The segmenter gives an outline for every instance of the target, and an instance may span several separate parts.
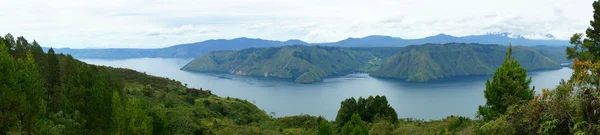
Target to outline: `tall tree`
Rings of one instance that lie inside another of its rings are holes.
[[[357,109],[357,102],[355,98],[351,97],[351,98],[345,100],[341,102],[341,106],[339,110],[338,111],[336,118],[336,122],[339,126],[343,126],[346,122],[350,120],[351,116],[356,113]]]
[[[6,46],[7,46],[8,51],[11,52],[13,49],[14,51],[15,43],[16,45],[15,41],[14,36],[11,35],[13,34],[7,33],[4,37],[4,41]]]
[[[587,51],[593,55],[592,59],[593,61],[597,61],[600,56],[600,4],[598,1],[594,1],[592,5],[594,10],[593,13],[593,20],[590,21],[590,27],[586,31],[586,39],[584,39],[583,44]]]
[[[14,130],[17,120],[17,112],[18,104],[20,100],[23,95],[20,95],[15,87],[19,84],[16,77],[17,69],[16,64],[12,56],[8,53],[9,51],[8,47],[3,45],[4,46],[0,46],[0,91],[0,108],[0,134],[7,134],[10,130]]]
[[[52,111],[53,112],[55,112],[61,109],[61,107],[62,103],[61,103],[63,95],[62,96],[61,88],[60,67],[59,61],[53,49],[54,48],[50,48],[47,55],[48,63],[47,70],[48,76],[47,74],[48,89],[49,104],[50,104],[48,109]]]
[[[39,71],[34,61],[31,53],[26,53],[26,58],[19,61],[20,65],[19,69],[21,70],[18,78],[20,84],[19,85],[23,91],[22,95],[26,95],[23,101],[21,102],[20,113],[19,115],[22,127],[22,131],[25,133],[30,134],[34,131],[34,127],[40,119],[45,112],[46,108],[46,101],[44,101],[43,96],[46,92],[46,90],[43,86],[43,80],[39,74]]]
[[[505,61],[503,63],[495,73],[491,80],[487,80],[486,84],[486,88],[484,91],[484,95],[487,101],[484,106],[479,106],[478,115],[480,116],[486,121],[494,120],[502,114],[504,114],[509,106],[517,104],[533,99],[534,95],[534,89],[529,87],[531,81],[531,77],[527,78],[527,73],[525,69],[520,67],[519,63],[515,59],[511,57],[512,51],[512,46],[510,46],[508,52],[507,52]]]
[[[29,45],[28,41],[23,37],[21,36],[19,37],[18,37],[16,42],[15,49],[15,54],[14,52],[13,56],[18,59],[22,59],[26,57],[26,55],[29,51],[28,52]]]

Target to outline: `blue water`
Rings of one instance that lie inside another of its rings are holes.
[[[215,94],[222,97],[232,97],[246,99],[256,104],[259,108],[264,109],[267,113],[274,112],[277,117],[304,114],[321,115],[330,120],[334,120],[342,100],[352,97],[375,95],[385,95],[392,106],[401,118],[408,117],[428,120],[433,119],[440,119],[450,115],[458,115],[470,117],[475,117],[477,106],[486,103],[483,94],[485,81],[492,76],[478,76],[456,77],[432,81],[424,83],[409,83],[396,80],[380,79],[371,77],[366,74],[352,74],[344,76],[324,79],[322,83],[306,84],[299,84],[283,80],[231,75],[227,74],[197,73],[178,70],[190,61],[189,59],[138,58],[140,59],[113,60],[93,59],[82,59],[82,61],[92,64],[128,68],[153,75],[171,78],[186,83],[190,87],[209,89]],[[561,79],[568,79],[573,71],[567,68],[556,70],[532,72],[528,73],[533,79],[532,85],[536,87],[538,93],[542,88],[554,88]]]

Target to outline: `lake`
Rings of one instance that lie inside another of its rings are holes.
[[[275,112],[277,117],[304,114],[321,115],[330,120],[334,120],[342,100],[352,97],[366,97],[372,95],[385,95],[391,105],[397,112],[400,118],[435,119],[440,119],[450,115],[458,115],[474,118],[478,105],[486,103],[483,94],[485,81],[492,76],[474,76],[456,77],[431,81],[424,83],[411,83],[394,80],[374,78],[364,74],[352,74],[338,77],[326,78],[323,82],[311,84],[299,84],[289,81],[256,77],[238,76],[226,74],[198,73],[178,70],[192,59],[137,58],[139,59],[112,60],[98,59],[80,59],[83,61],[92,64],[128,68],[156,76],[166,77],[186,83],[189,87],[209,89],[215,94],[222,97],[232,97],[244,99],[254,103],[268,113]],[[561,79],[568,79],[574,71],[568,67],[557,70],[529,72],[533,80],[532,84],[536,87],[536,92],[540,92],[542,88],[554,88]]]

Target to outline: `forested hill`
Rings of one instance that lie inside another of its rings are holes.
[[[308,83],[321,81],[324,77],[349,74],[355,72],[366,72],[375,77],[397,78],[403,80],[420,82],[454,76],[471,75],[489,75],[498,68],[504,59],[504,55],[507,51],[508,46],[494,45],[472,44],[454,43],[450,44],[432,44],[404,47],[343,48],[339,47],[305,46],[300,45],[279,47],[245,49],[238,51],[223,51],[211,52],[193,60],[182,68],[182,70],[202,72],[222,72],[240,75],[288,78],[300,83]],[[515,56],[527,70],[559,69],[565,54],[540,48],[531,48],[520,46],[514,49]]]
[[[264,48],[251,48],[238,51],[220,51],[208,53],[199,58],[195,59],[180,69],[182,70],[204,72],[224,72],[239,75],[259,76],[283,78],[291,79],[297,82],[304,83],[309,83],[319,81],[324,77],[338,75],[344,75],[353,72],[358,72],[370,70],[385,57],[389,56],[400,48],[370,48],[358,49],[334,47],[308,46],[295,45],[291,46]],[[376,54],[371,52],[381,52]]]
[[[476,75],[491,75],[502,63],[506,58],[504,57],[509,48],[505,46],[495,45],[463,44],[429,44],[418,46],[410,46],[403,49],[385,60],[380,68],[370,73],[371,76],[380,77],[396,78],[408,81],[416,81],[418,82],[455,76]],[[529,70],[539,70],[556,69],[561,68],[559,64],[560,60],[558,57],[564,56],[559,53],[537,48],[530,48],[521,46],[513,47],[513,57],[518,60],[522,67]]]
[[[225,50],[238,50],[247,48],[274,47],[279,47],[287,45],[315,45],[326,46],[349,47],[402,47],[410,45],[418,45],[430,43],[442,44],[449,43],[469,43],[492,44],[508,45],[510,43],[518,45],[529,46],[545,45],[548,46],[561,46],[564,54],[564,46],[569,45],[568,41],[553,39],[550,34],[549,39],[528,39],[521,36],[515,35],[508,33],[494,33],[496,34],[475,35],[459,37],[444,34],[440,34],[423,38],[415,39],[405,39],[397,37],[374,35],[361,38],[349,38],[335,42],[323,43],[309,43],[299,40],[278,41],[250,38],[243,38],[208,40],[200,42],[176,45],[163,48],[145,49],[123,48],[93,49],[73,49],[65,48],[55,49],[55,52],[69,54],[77,58],[121,59],[128,58],[156,57],[163,58],[196,58],[207,52]]]

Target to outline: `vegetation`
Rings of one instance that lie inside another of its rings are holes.
[[[206,72],[220,72],[241,75],[286,78],[301,83],[308,83],[321,81],[325,77],[346,74],[356,72],[366,72],[375,77],[395,78],[410,81],[420,82],[454,76],[475,75],[491,75],[503,62],[504,52],[508,51],[508,47],[497,45],[465,44],[458,44],[431,44],[401,48],[385,47],[361,48],[351,48],[308,46],[287,46],[276,48],[253,48],[236,51],[221,51],[208,53],[199,58],[195,59],[180,69],[189,71]],[[523,67],[529,70],[557,69],[561,67],[559,63],[565,60],[556,57],[566,57],[554,52],[539,48],[516,47],[514,55],[516,59],[522,62]]]
[[[491,75],[503,62],[504,54],[508,51],[508,47],[497,45],[463,44],[429,44],[418,46],[410,46],[403,49],[399,52],[387,59],[378,70],[369,74],[376,77],[395,78],[410,81],[419,82],[455,76],[476,75]],[[539,52],[540,49],[535,49],[524,47],[514,47],[514,57],[525,69],[530,70],[558,69],[561,65]],[[547,56],[553,53],[546,53]]]
[[[392,123],[396,123],[398,118],[395,110],[389,105],[385,96],[369,96],[367,99],[361,97],[357,100],[353,98],[345,99],[347,100],[342,101],[341,106],[336,117],[336,123],[341,125],[345,125],[349,121],[350,121],[354,114],[358,114],[362,121],[373,122],[376,120],[385,120]]]
[[[586,34],[587,38],[582,41],[582,34],[576,33],[571,39],[572,46],[566,49],[567,54],[569,59],[574,59],[573,64],[574,73],[568,81],[562,80],[558,86],[552,90],[546,89],[542,89],[542,93],[527,101],[519,104],[514,104],[508,107],[506,111],[498,116],[497,119],[489,121],[480,126],[477,132],[481,134],[546,134],[551,135],[574,134],[579,135],[596,134],[600,134],[600,65],[598,49],[600,38],[598,38],[600,25],[600,3],[596,0],[593,4],[594,10],[594,19],[590,23],[591,27],[587,29]],[[510,85],[507,82],[502,85]],[[529,99],[528,95],[525,99]]]
[[[512,53],[512,47],[509,47],[509,50],[506,55],[506,59],[500,68],[495,72],[491,80],[486,81],[486,88],[484,91],[484,95],[487,100],[486,104],[483,106],[479,106],[478,115],[482,117],[484,121],[488,121],[496,119],[500,114],[504,114],[509,106],[522,103],[529,100],[533,99],[534,90],[529,88],[531,81],[531,77],[527,79],[527,73],[525,69],[521,68],[518,62],[511,57]]]
[[[364,70],[368,70],[369,61],[374,61],[381,59],[375,55],[366,52],[353,50],[348,48],[294,45],[296,46],[288,46],[277,48],[253,48],[236,51],[227,51],[211,52],[196,59],[181,68],[183,70],[205,72],[226,72],[238,75],[258,76],[284,78],[290,79],[300,83],[308,83],[320,81],[323,77],[339,75],[343,75],[354,72],[360,72],[359,67],[368,67]]]

